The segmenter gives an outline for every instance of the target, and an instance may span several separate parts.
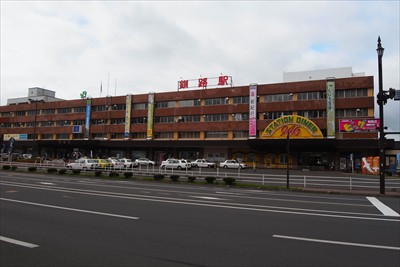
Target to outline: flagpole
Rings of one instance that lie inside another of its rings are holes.
[[[102,95],[102,82],[101,80],[100,93],[100,98]]]

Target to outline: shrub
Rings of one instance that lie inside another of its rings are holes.
[[[226,178],[223,178],[223,182],[224,181],[226,185],[234,185],[236,180],[235,178],[228,177],[224,177]]]
[[[205,180],[206,180],[208,184],[213,184],[216,179],[215,177],[206,177]]]
[[[79,175],[81,171],[77,169],[73,169],[75,170],[72,170],[72,173],[75,175]]]
[[[10,170],[11,168],[11,166],[9,165],[3,165],[2,169],[3,167],[3,170]]]
[[[57,169],[55,168],[48,168],[47,171],[49,173],[56,173],[57,171]]]
[[[11,166],[11,170],[16,170],[17,168],[17,166]]]
[[[170,179],[175,182],[179,181],[180,176],[178,175],[172,175],[171,174]]]
[[[154,174],[153,178],[156,180],[162,180],[166,177],[162,174]]]
[[[109,173],[109,177],[118,177],[119,175],[119,173],[114,171],[112,171]]]
[[[128,179],[133,177],[133,173],[131,172],[124,172],[125,179],[126,177]]]
[[[28,170],[29,172],[33,172],[37,171],[37,168],[35,167],[29,167]]]
[[[67,171],[67,169],[61,169],[57,171],[59,172],[57,173],[61,174],[65,174]]]
[[[102,171],[100,170],[96,170],[95,172],[95,176],[98,177],[100,177],[102,173]]]
[[[196,179],[196,177],[194,176],[188,176],[188,182],[189,182],[193,183]]]

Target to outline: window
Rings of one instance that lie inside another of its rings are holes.
[[[339,118],[359,117],[368,117],[368,109],[362,108],[360,109],[340,109],[336,110],[336,116]]]
[[[172,116],[165,116],[163,117],[155,117],[154,120],[155,123],[174,123],[175,121],[174,122],[174,117]]]
[[[85,120],[74,120],[73,123],[73,125],[85,125]]]
[[[10,112],[2,112],[1,115],[3,117],[11,117],[12,113]]]
[[[200,115],[192,115],[190,116],[179,116],[177,122],[200,122]]]
[[[55,109],[44,109],[43,111],[42,109],[42,114],[47,115],[55,114]]]
[[[154,133],[154,137],[157,139],[173,139],[174,132],[173,134],[173,132],[159,132],[157,133],[158,132]]]
[[[206,106],[215,105],[219,105],[228,104],[228,102],[229,98],[214,98],[212,99],[205,99],[205,104]]]
[[[91,119],[91,124],[94,125],[101,125],[106,124],[106,121],[103,119],[93,119],[92,121]]]
[[[73,133],[73,139],[84,139],[84,134],[82,133]]]
[[[267,95],[264,96],[264,102],[274,102],[291,101],[292,99],[292,94],[290,93],[286,94],[283,94]]]
[[[233,138],[247,138],[249,137],[248,132],[249,131],[234,131],[233,134]]]
[[[69,139],[70,134],[66,133],[61,133],[63,134],[57,134],[56,138],[59,139]]]
[[[82,113],[86,112],[86,107],[85,106],[83,107],[75,107],[74,110],[75,113]]]
[[[201,104],[201,99],[196,99],[198,100],[183,100],[179,101],[179,107],[187,107],[200,106]]]
[[[368,89],[364,88],[360,89],[356,89],[342,90],[336,90],[336,94],[335,92],[337,98],[351,98],[360,97],[364,97],[368,96]]]
[[[207,131],[209,132],[205,132],[205,138],[207,139],[220,138],[218,139],[222,138],[227,139],[228,137],[228,132],[226,131]]]
[[[42,121],[41,124],[42,127],[50,127],[54,125],[54,122],[52,121]]]
[[[13,127],[16,128],[24,127],[26,125],[23,123],[18,123],[20,122],[16,123],[13,123]]]
[[[144,132],[140,132],[138,133],[132,133],[132,139],[145,139],[147,138],[147,134]]]
[[[140,124],[147,123],[147,118],[145,117],[136,117],[132,118],[131,122],[136,124]]]
[[[60,114],[65,114],[73,112],[72,111],[72,109],[70,108],[61,108],[59,109],[58,110],[59,115]]]
[[[233,103],[236,104],[248,104],[249,102],[249,96],[240,96],[238,97],[233,97]]]
[[[326,91],[316,91],[312,92],[305,92],[299,93],[297,94],[297,98],[299,101],[304,100],[311,100],[326,99]]]
[[[148,103],[136,103],[134,104],[133,105],[133,109],[137,109],[138,110],[143,109],[147,109],[148,107]]]
[[[298,115],[307,118],[326,118],[326,110],[310,110],[306,111],[298,111]]]
[[[175,101],[166,101],[164,102],[156,102],[155,105],[156,108],[174,108],[175,106]]]
[[[179,138],[182,139],[196,139],[200,138],[200,132],[179,132]]]
[[[42,140],[52,140],[53,138],[53,134],[42,134],[41,137]]]
[[[242,121],[249,120],[249,114],[247,113],[236,113],[238,114],[233,114],[232,116],[232,120],[237,121]]]
[[[15,116],[25,116],[26,114],[26,112],[24,111],[16,111],[15,114]]]
[[[70,125],[70,122],[68,121],[58,121],[57,124],[59,126],[65,126]]]
[[[112,106],[112,110],[125,110],[126,108],[126,104],[117,104]]]
[[[107,137],[106,133],[93,133],[92,136],[93,139],[107,139]]]
[[[292,115],[292,111],[286,111],[282,112],[269,112],[263,113],[264,120],[265,119],[269,119],[273,120],[278,118],[282,116],[291,115]]]
[[[99,105],[101,106],[93,106],[91,107],[91,111],[95,112],[98,111],[106,111],[107,109],[107,107],[103,105]]]
[[[210,114],[205,116],[204,121],[210,122],[221,121],[228,121],[228,114]]]
[[[39,114],[39,110],[28,110],[27,113],[28,116],[34,116],[36,113],[36,115]]]
[[[125,118],[114,118],[112,119],[111,120],[111,124],[125,124]]]
[[[125,137],[124,138],[124,133],[111,133],[111,139],[124,139]]]

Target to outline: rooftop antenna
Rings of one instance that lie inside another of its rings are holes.
[[[116,97],[117,85],[117,79],[115,79],[115,95]]]

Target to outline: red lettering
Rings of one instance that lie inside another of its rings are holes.
[[[182,80],[180,81],[179,82],[179,89],[188,88],[188,80]]]
[[[198,81],[198,87],[201,87],[206,88],[208,84],[207,78],[199,78]]]
[[[227,83],[229,77],[227,76],[219,76],[219,80],[218,83],[219,87],[221,85],[228,85],[228,81]]]
[[[285,136],[289,135],[290,136],[299,136],[301,132],[300,127],[295,125],[284,125],[281,129],[281,135],[279,136]]]

